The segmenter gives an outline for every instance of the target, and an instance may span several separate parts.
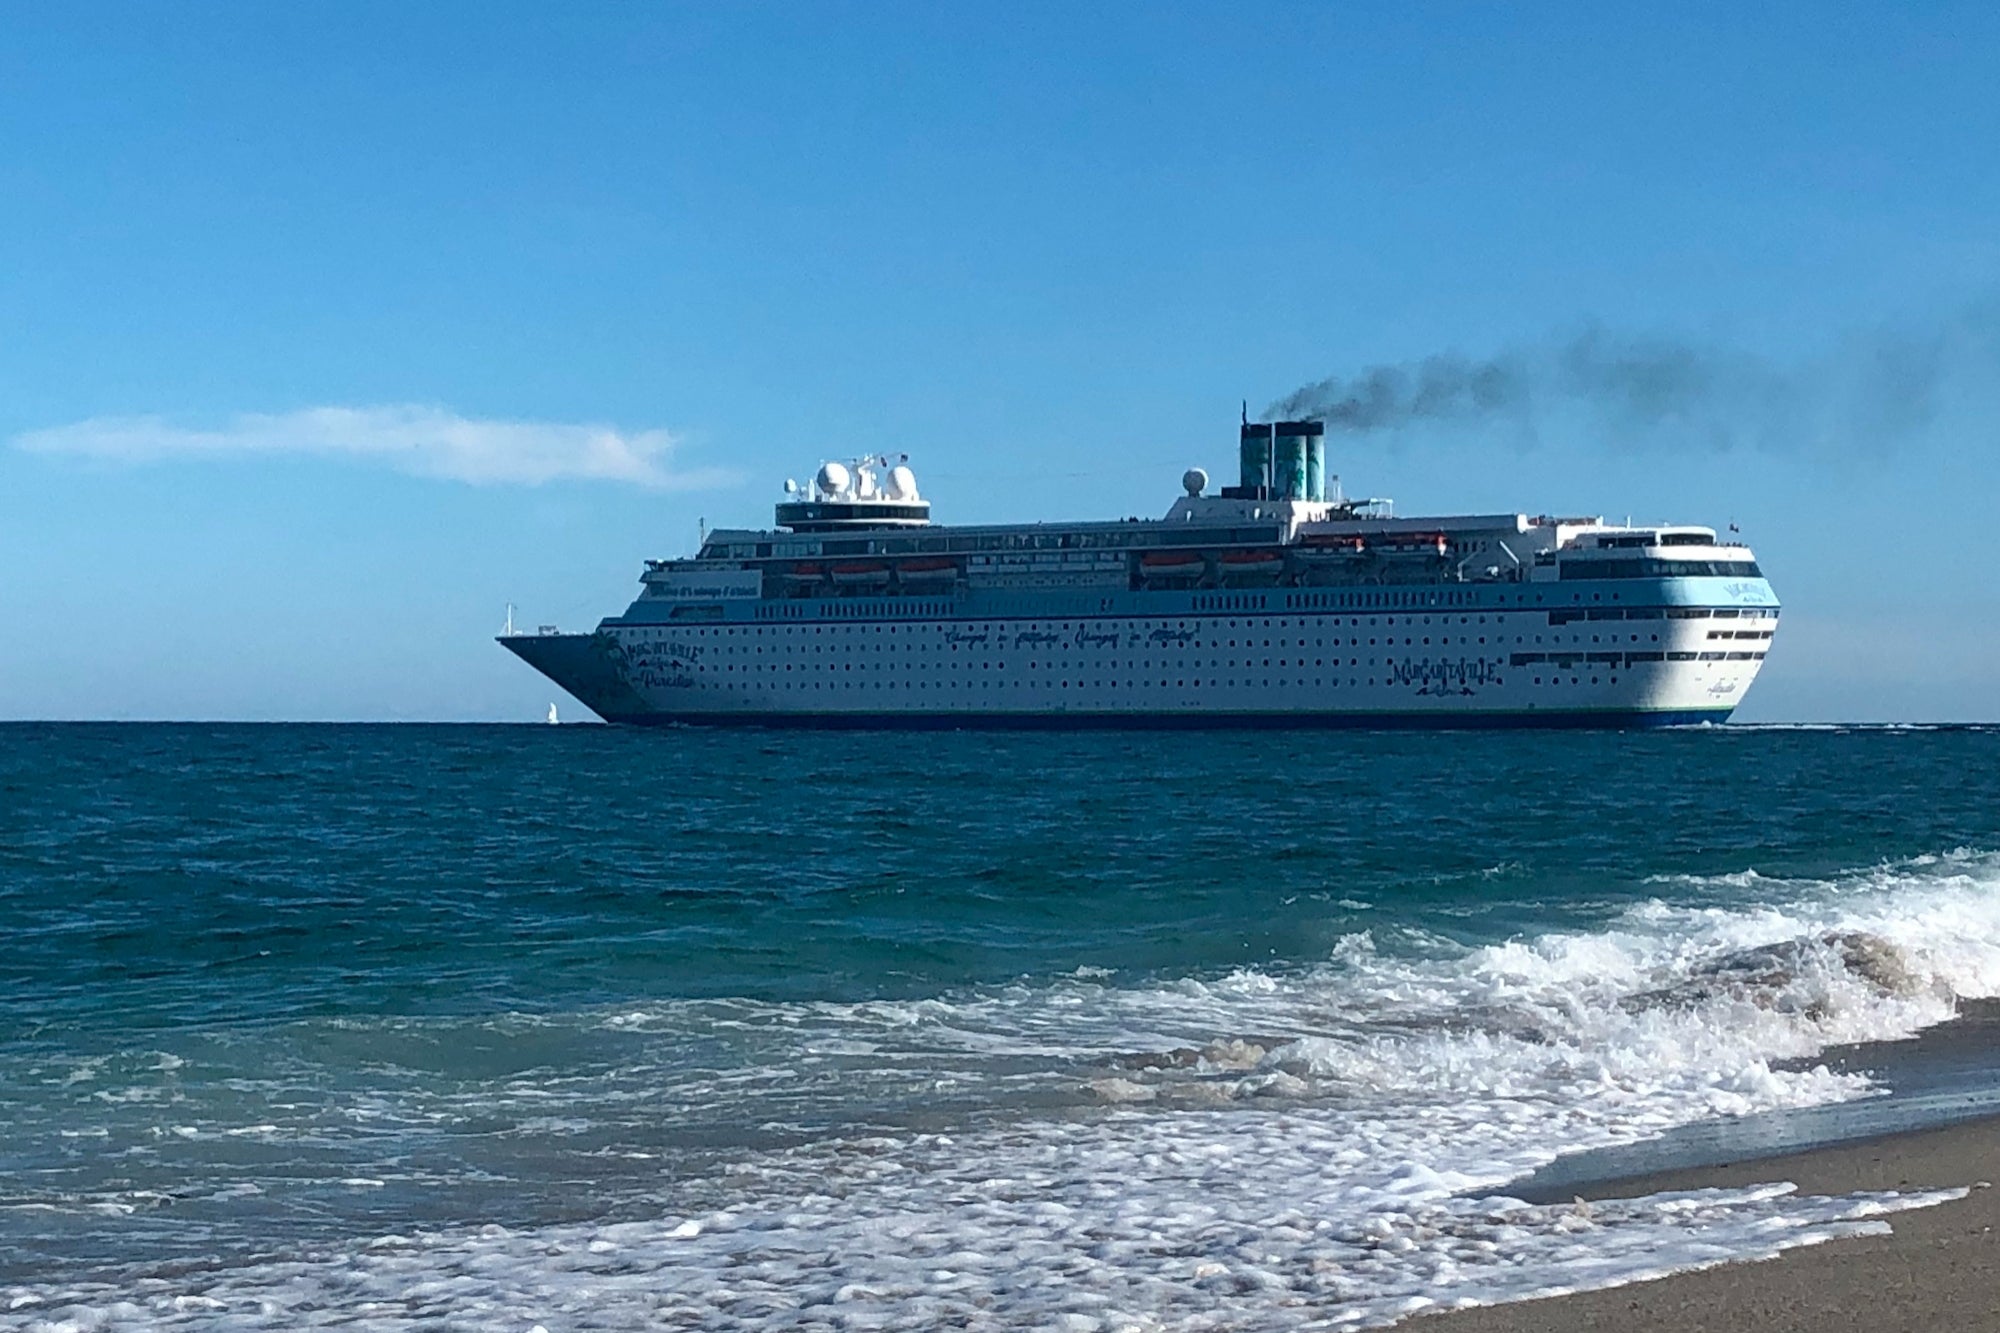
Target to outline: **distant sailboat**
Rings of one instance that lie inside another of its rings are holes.
[[[557,706],[553,701],[549,705],[546,722],[551,725],[557,725],[559,722]]]

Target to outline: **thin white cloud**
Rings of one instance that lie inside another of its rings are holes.
[[[23,450],[127,462],[238,456],[311,455],[373,461],[411,475],[481,484],[537,484],[565,478],[610,481],[661,489],[692,489],[730,484],[736,477],[722,468],[681,469],[671,465],[677,439],[666,430],[622,431],[607,425],[467,418],[435,406],[399,404],[363,407],[317,407],[279,414],[239,414],[218,427],[202,429],[173,424],[158,416],[101,417],[17,435],[12,443]]]

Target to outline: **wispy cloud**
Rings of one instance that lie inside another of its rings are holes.
[[[158,416],[100,417],[14,436],[13,444],[23,450],[127,462],[242,456],[308,455],[372,461],[411,475],[483,484],[538,484],[563,478],[612,481],[659,489],[694,489],[731,483],[735,474],[716,468],[681,469],[672,462],[678,439],[664,429],[622,431],[609,425],[468,418],[436,406],[395,404],[359,407],[325,406],[274,414],[241,414],[209,429],[176,424]]]

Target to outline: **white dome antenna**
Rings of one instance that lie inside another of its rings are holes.
[[[847,492],[852,480],[849,469],[844,465],[836,461],[824,463],[819,470],[816,479],[818,489],[824,494],[831,496],[843,495]]]
[[[1185,490],[1190,497],[1199,497],[1209,482],[1208,474],[1203,469],[1196,467],[1185,472],[1182,481]]]

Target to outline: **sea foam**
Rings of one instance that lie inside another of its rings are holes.
[[[0,1325],[35,1328],[302,1328],[355,1320],[370,1328],[926,1328],[1227,1329],[1377,1327],[1415,1312],[1599,1287],[1883,1229],[1885,1215],[1954,1198],[1958,1191],[1803,1198],[1782,1183],[1581,1205],[1531,1205],[1507,1197],[1507,1187],[1564,1153],[1634,1142],[1701,1119],[1836,1102],[1874,1092],[1867,1078],[1812,1063],[1831,1044],[1900,1038],[1951,1016],[1959,999],[2000,994],[2000,860],[1966,852],[1811,882],[1739,877],[1677,885],[1688,892],[1627,910],[1600,928],[1465,948],[1441,939],[1350,937],[1320,966],[1174,978],[1080,975],[903,1003],[736,1006],[733,1016],[775,1061],[816,1051],[893,1070],[957,1070],[956,1095],[1000,1103],[1009,1089],[1038,1089],[1037,1110],[985,1116],[968,1132],[851,1133],[741,1154],[697,1188],[658,1182],[660,1195],[700,1205],[621,1222],[428,1230],[217,1268],[134,1274],[119,1283],[15,1286],[0,1297]],[[691,1033],[714,1006],[669,1005],[591,1019],[624,1032]]]

